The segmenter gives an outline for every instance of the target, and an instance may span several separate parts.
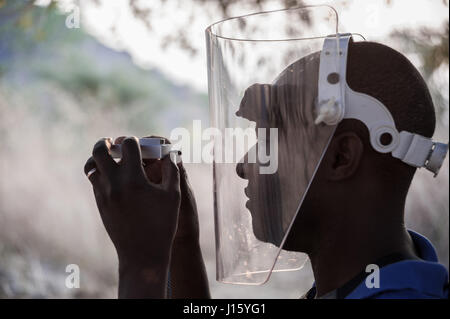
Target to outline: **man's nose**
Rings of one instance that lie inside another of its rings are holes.
[[[237,164],[236,168],[236,172],[239,177],[243,179],[247,179],[246,176],[245,171],[245,167],[243,166],[247,164],[243,163],[241,163],[241,162]]]
[[[240,178],[244,179],[248,179],[248,163],[244,162],[246,161],[241,160],[236,166],[236,172]]]

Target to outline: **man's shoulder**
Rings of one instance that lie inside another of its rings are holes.
[[[408,260],[404,260],[390,264],[380,268],[378,274],[369,274],[366,279],[359,284],[346,298],[377,298],[381,299],[394,298],[402,299],[406,298],[417,299],[440,298],[448,298],[448,272],[445,266],[439,263],[437,258],[436,251],[429,240],[416,232],[409,231],[418,252],[420,259]],[[378,276],[378,285],[367,285],[366,281],[369,276]]]

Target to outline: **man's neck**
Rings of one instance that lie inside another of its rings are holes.
[[[375,216],[376,212],[368,212],[375,206],[351,214],[346,213],[337,215],[342,217],[339,223],[333,226],[327,227],[326,234],[321,234],[320,239],[309,254],[315,278],[317,298],[342,286],[366,269],[367,265],[373,263],[378,259],[393,253],[398,253],[412,258],[416,257],[413,243],[402,221],[381,222],[379,218],[371,218],[366,216]],[[402,212],[391,212],[400,216]]]

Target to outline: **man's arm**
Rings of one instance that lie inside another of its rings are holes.
[[[170,269],[169,287],[167,293],[167,298],[196,298],[203,299],[210,298],[210,294],[207,275],[200,248],[199,244],[189,243],[174,243],[172,254]]]
[[[210,298],[210,294],[207,275],[199,243],[199,228],[198,215],[196,201],[188,180],[187,174],[182,164],[179,164],[180,178],[181,200],[177,231],[173,244],[171,258],[168,298]]]
[[[162,299],[167,295],[167,276],[169,267],[168,263],[160,263],[152,265],[136,265],[132,264],[124,265],[120,262],[119,267],[119,282],[118,297],[122,298],[143,299],[141,298]]]

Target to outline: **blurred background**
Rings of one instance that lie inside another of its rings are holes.
[[[143,136],[148,134],[169,135],[173,127],[192,127],[192,119],[200,119],[206,128],[209,120],[204,29],[210,24],[226,17],[305,4],[331,4],[339,11],[341,31],[362,33],[368,40],[382,42],[402,52],[416,65],[429,85],[434,101],[438,120],[435,136],[439,141],[448,141],[449,112],[448,1],[444,0],[346,0],[338,1],[256,0],[117,0],[113,1],[99,0],[70,1],[0,0],[0,298],[115,298],[117,293],[117,261],[113,247],[104,229],[97,211],[90,184],[83,173],[84,163],[90,155],[93,144],[101,137],[127,135]],[[215,281],[215,263],[211,166],[202,164],[187,164],[187,168],[199,208],[202,246],[213,298],[299,298],[310,286],[313,280],[309,264],[300,272],[274,274],[267,285],[255,287],[245,287],[220,284]],[[449,268],[449,186],[448,157],[437,179],[422,170],[417,173],[408,199],[406,215],[407,226],[427,236],[437,248],[440,261]],[[65,285],[67,264],[79,264],[82,280],[79,289],[68,289]]]

